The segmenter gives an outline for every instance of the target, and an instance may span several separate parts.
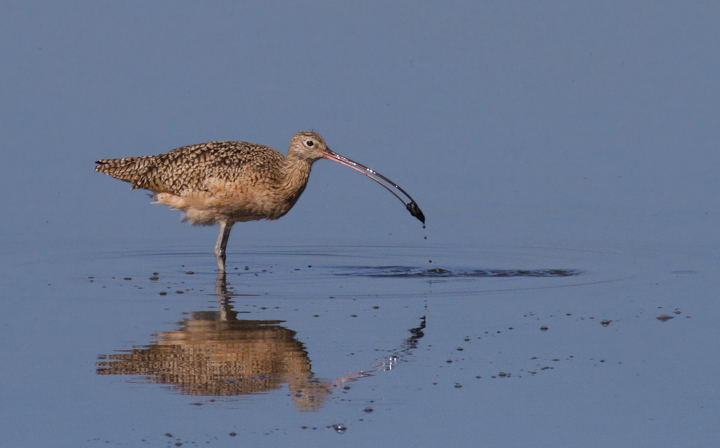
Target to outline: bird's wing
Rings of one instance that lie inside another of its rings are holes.
[[[155,193],[168,193],[180,195],[192,192],[208,191],[208,180],[232,183],[244,182],[251,183],[260,178],[266,178],[280,175],[284,155],[269,147],[246,142],[225,141],[221,142],[211,142],[182,147],[163,154],[141,157],[99,161],[96,170],[132,183],[134,189],[140,188],[149,190]]]

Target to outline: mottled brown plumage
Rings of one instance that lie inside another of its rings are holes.
[[[285,158],[281,153],[267,146],[244,142],[223,141],[221,142],[211,142],[182,147],[160,155],[103,160],[98,161],[96,171],[111,175],[112,177],[132,183],[132,189],[142,188],[155,192],[165,192],[177,194],[182,192],[205,189],[204,181],[208,178],[215,178],[229,182],[238,182],[254,174],[271,175],[278,172]]]
[[[292,138],[286,157],[270,147],[251,143],[230,141],[205,143],[182,147],[160,155],[98,160],[95,170],[132,184],[132,190],[140,188],[153,192],[156,202],[184,212],[184,219],[195,225],[220,225],[220,233],[215,250],[220,272],[225,270],[225,250],[230,231],[234,223],[262,219],[274,220],[283,216],[291,209],[305,189],[313,163],[321,158],[332,160],[364,173],[388,189],[405,204],[404,200],[372,175],[378,176],[407,196],[411,201],[405,205],[411,213],[424,223],[424,216],[413,200],[403,190],[383,176],[330,150],[320,135],[314,132],[299,132]]]

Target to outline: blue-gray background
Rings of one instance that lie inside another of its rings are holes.
[[[719,310],[710,298],[717,288],[719,158],[720,76],[720,4],[713,2],[618,1],[324,2],[135,2],[87,1],[42,2],[6,0],[0,3],[0,159],[2,271],[7,321],[2,331],[3,357],[15,359],[16,370],[5,362],[0,395],[17,420],[2,431],[18,445],[29,432],[45,447],[54,438],[74,446],[97,437],[132,445],[153,431],[133,435],[97,423],[97,434],[57,429],[78,425],[95,412],[87,400],[73,400],[74,389],[56,384],[25,395],[16,392],[25,374],[43,363],[36,350],[48,336],[72,327],[77,334],[66,345],[97,336],[87,325],[107,328],[108,310],[71,301],[90,294],[89,304],[114,301],[83,290],[77,279],[100,274],[123,276],[122,268],[98,260],[106,250],[195,251],[196,261],[212,271],[215,228],[195,229],[178,222],[178,213],[153,205],[142,192],[92,171],[96,159],[156,154],[184,145],[213,140],[242,140],[265,144],[284,152],[294,132],[313,129],[322,134],[332,149],[388,176],[414,196],[429,220],[426,231],[383,189],[345,168],[322,160],[315,167],[306,191],[292,212],[277,222],[236,225],[229,243],[229,263],[247,264],[244,247],[363,245],[378,247],[417,246],[442,255],[448,264],[471,264],[466,255],[453,256],[453,249],[496,244],[496,254],[534,249],[572,247],[607,253],[643,253],[639,260],[584,257],[574,266],[555,266],[570,259],[550,254],[540,267],[603,271],[594,261],[633,277],[633,267],[690,253],[699,257],[660,272],[704,272],[702,287],[687,295],[704,302],[694,313],[716,318]],[[611,420],[601,420],[597,427],[586,421],[569,440],[539,428],[486,437],[496,445],[591,440],[619,445],[652,431],[639,423],[613,434]],[[437,412],[468,414],[436,396],[437,402],[391,403],[398,415],[416,411],[425,419]],[[112,343],[87,350],[95,355],[121,348],[129,338],[142,345],[145,329],[130,337],[119,330],[134,325],[113,314],[115,333],[106,335]],[[396,420],[376,416],[377,422],[354,432],[366,444],[403,430]],[[711,396],[713,405],[687,400],[708,422],[717,418],[717,391],[698,384],[689,395]],[[51,402],[46,418],[58,421],[44,436],[18,416],[34,413]],[[94,358],[79,357],[54,369],[71,375],[92,374]],[[464,418],[450,419],[432,434],[474,434]],[[40,324],[29,317],[28,307],[45,316],[49,306],[73,312]],[[239,420],[248,412],[273,413],[262,399],[233,411]],[[702,442],[719,434],[701,422],[695,431],[681,433]],[[274,436],[295,439],[297,424],[288,416]],[[656,445],[685,443],[669,434],[652,441]],[[46,283],[64,285],[68,292],[39,290]],[[132,410],[143,404],[119,401],[109,405]],[[689,331],[717,335],[711,323]],[[326,328],[330,341],[346,323]],[[718,345],[713,342],[704,353],[716,358]],[[691,374],[709,378],[715,372],[698,369]],[[497,259],[488,254],[481,267],[491,267]],[[455,314],[471,314],[465,300]],[[214,437],[200,429],[188,438]],[[690,345],[711,343],[700,336]],[[578,302],[596,300],[577,293]],[[180,319],[164,315],[156,323]],[[421,249],[416,265],[427,261]],[[314,295],[311,281],[304,293]],[[188,304],[182,312],[202,307]],[[35,381],[53,381],[51,374]]]

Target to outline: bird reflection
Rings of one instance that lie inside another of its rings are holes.
[[[220,273],[216,281],[219,311],[193,311],[189,317],[178,323],[179,329],[155,334],[153,343],[147,346],[100,357],[97,366],[97,375],[141,375],[146,382],[166,384],[182,394],[204,396],[236,396],[280,390],[286,385],[298,411],[315,411],[319,409],[331,391],[359,378],[371,375],[374,371],[391,369],[400,360],[397,355],[375,364],[372,369],[351,373],[337,379],[323,380],[316,378],[311,370],[311,363],[304,345],[296,337],[296,332],[282,326],[280,320],[238,320],[238,312],[232,307],[234,294],[228,291],[224,273]],[[401,356],[416,345],[426,324],[423,316],[420,327],[410,330],[412,336],[404,341],[396,353]]]
[[[142,375],[146,381],[173,385],[176,390],[186,395],[215,396],[234,396],[265,392],[281,389],[287,383],[296,406],[299,411],[311,411],[319,409],[329,391],[328,387],[314,377],[307,351],[301,342],[296,340],[296,332],[279,325],[283,321],[257,320],[238,320],[223,274],[218,276],[216,284],[220,311],[200,311],[191,313],[189,317],[180,322],[177,330],[158,333],[154,336],[155,341],[146,347],[133,349],[124,353],[102,356],[97,365],[97,373],[103,375]]]

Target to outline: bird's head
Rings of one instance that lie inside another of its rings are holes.
[[[291,141],[288,151],[288,159],[303,160],[307,161],[310,165],[319,159],[324,158],[333,161],[357,171],[367,176],[371,179],[377,182],[398,198],[406,207],[410,213],[424,224],[425,218],[421,210],[410,196],[401,188],[389,179],[383,176],[379,173],[365,166],[336,153],[328,148],[324,140],[320,135],[313,131],[304,131],[296,134]],[[407,203],[391,188],[387,184],[398,190],[410,200]]]
[[[329,155],[331,157],[336,154],[328,148],[323,138],[318,133],[311,131],[304,131],[295,134],[290,143],[288,151],[288,155],[305,159],[312,163],[324,157],[328,158]]]

